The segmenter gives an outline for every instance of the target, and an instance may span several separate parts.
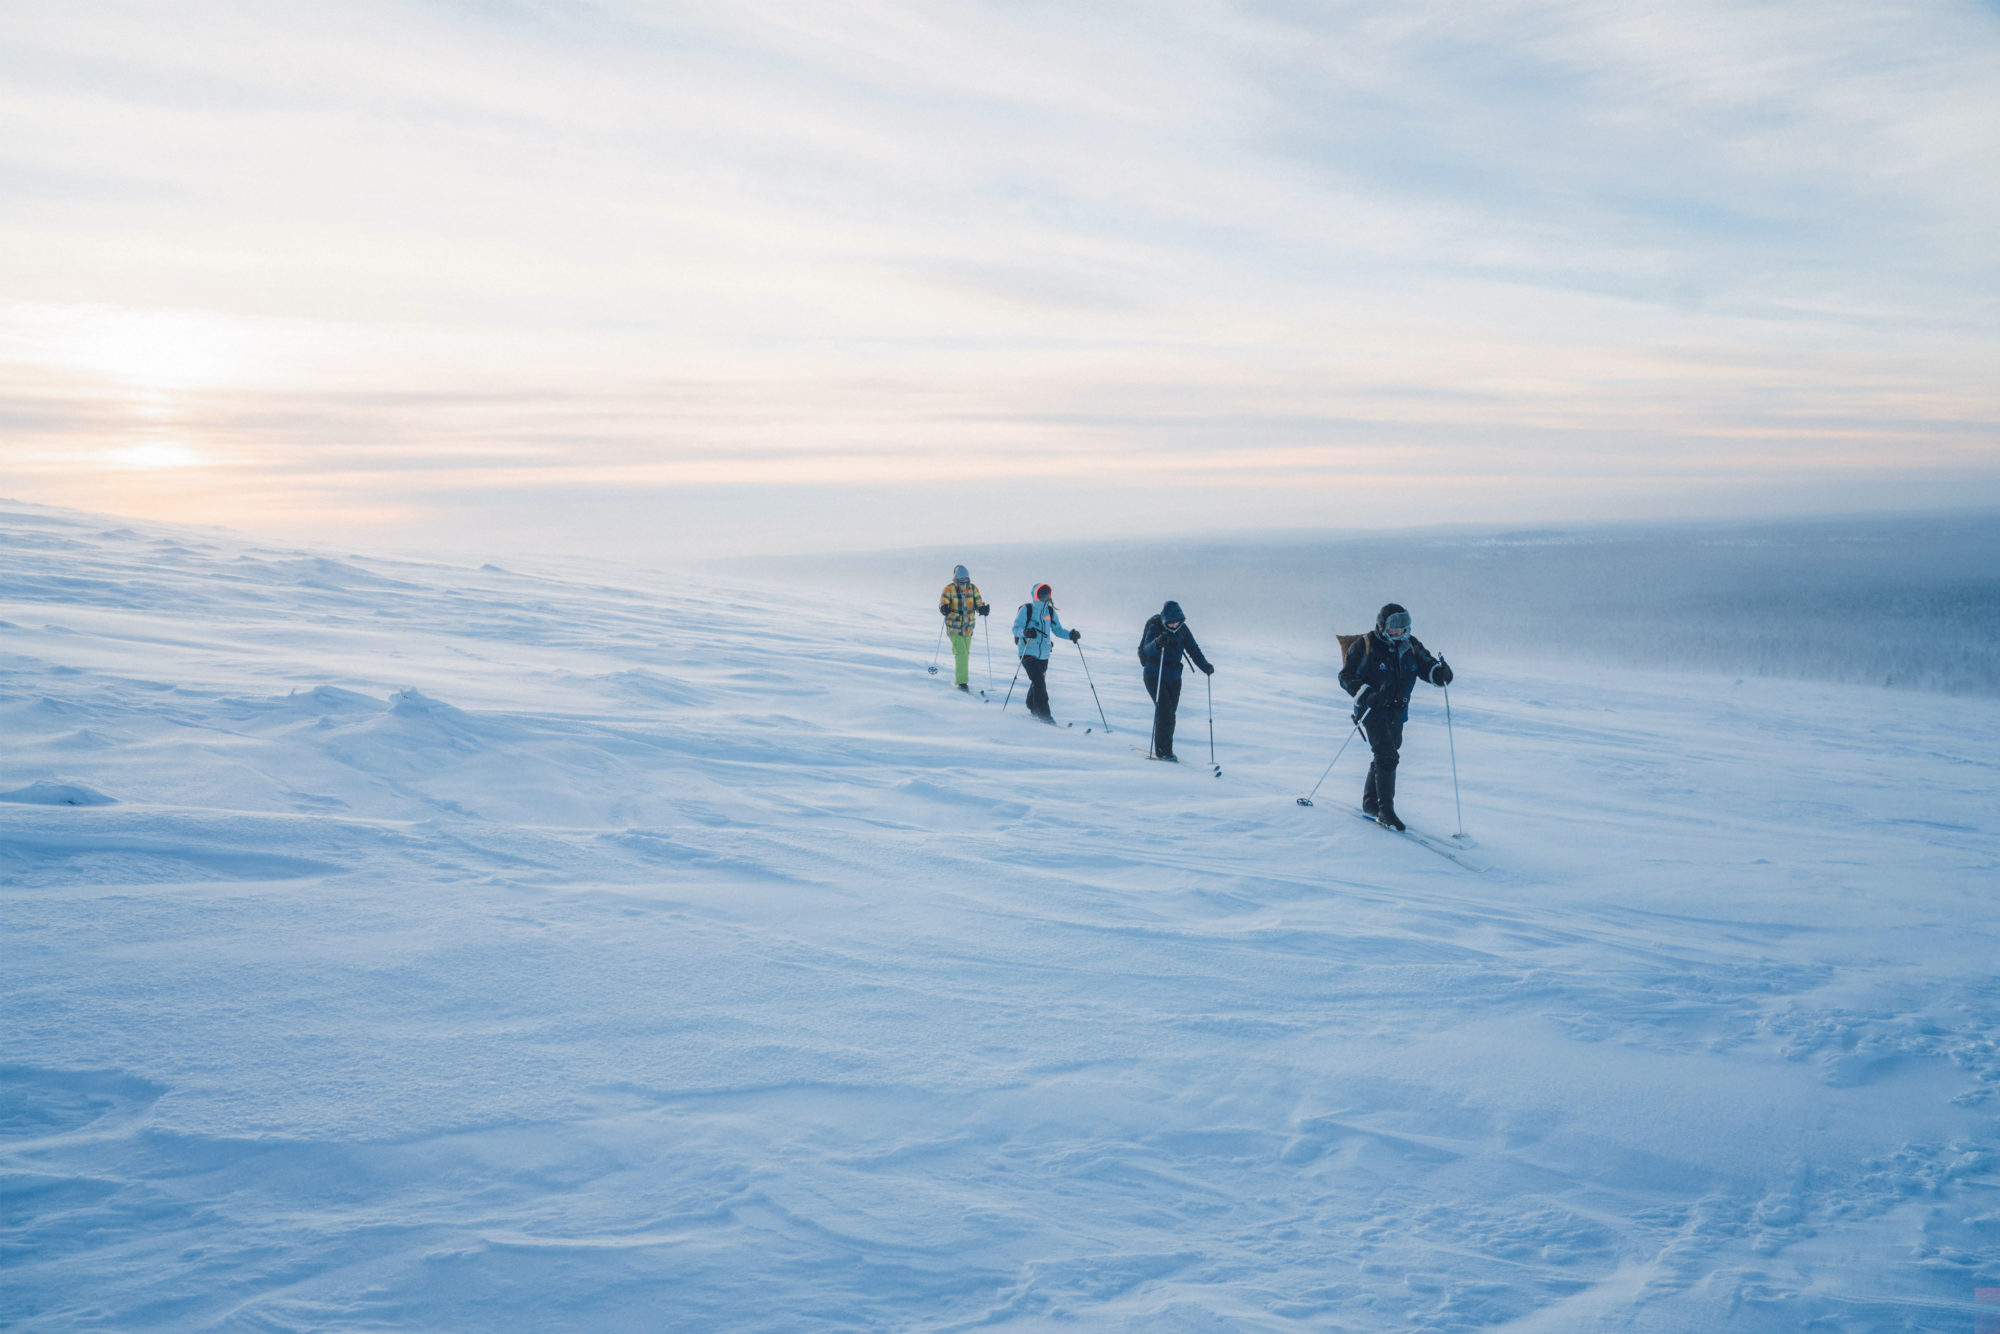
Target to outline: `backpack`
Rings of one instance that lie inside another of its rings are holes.
[[[1336,635],[1344,662],[1352,644],[1357,640],[1364,640],[1364,650],[1363,663],[1372,651],[1372,643],[1368,643],[1369,637],[1367,632],[1357,635],[1348,635],[1340,634]]]
[[[1146,623],[1138,647],[1138,656],[1142,665],[1149,665],[1159,660],[1158,649],[1154,650],[1153,656],[1148,656],[1148,644],[1154,641],[1163,631],[1163,623],[1160,614],[1155,614]]]

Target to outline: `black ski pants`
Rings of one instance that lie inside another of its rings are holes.
[[[1384,807],[1393,809],[1399,753],[1405,724],[1397,717],[1379,718],[1371,712],[1360,724],[1371,749],[1372,759],[1364,787],[1363,810],[1372,814]]]
[[[1159,676],[1160,669],[1157,664],[1148,663],[1143,666],[1142,671],[1143,681],[1149,697],[1156,701],[1158,696]]]
[[[1032,715],[1049,720],[1053,720],[1045,681],[1047,660],[1031,655],[1022,655],[1021,662],[1031,682],[1026,697],[1026,706]]]
[[[1181,693],[1182,679],[1180,675],[1165,675],[1158,681],[1153,728],[1153,751],[1156,756],[1164,758],[1173,756],[1173,742],[1178,701]]]

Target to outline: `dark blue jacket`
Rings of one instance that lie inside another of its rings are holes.
[[[1412,634],[1401,648],[1376,631],[1372,631],[1351,643],[1338,678],[1343,688],[1356,699],[1355,715],[1358,719],[1363,711],[1372,709],[1374,717],[1392,721],[1407,721],[1409,699],[1416,681],[1433,682],[1437,661]]]
[[[1157,664],[1161,679],[1177,680],[1182,676],[1184,655],[1191,658],[1204,672],[1212,672],[1212,668],[1185,622],[1176,630],[1168,630],[1160,619],[1147,623],[1153,632],[1142,644],[1140,652],[1142,661],[1150,667]],[[1169,603],[1173,618],[1178,620],[1180,612],[1177,604]]]

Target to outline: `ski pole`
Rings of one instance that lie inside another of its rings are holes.
[[[1010,685],[1006,698],[1003,702],[1003,714],[1006,710],[1011,701],[1011,695],[1013,690],[1018,682],[1019,676],[1022,669],[1017,663],[1016,671]]]
[[[1157,677],[1155,687],[1150,693],[1152,697],[1152,720],[1149,738],[1149,745],[1148,756],[1156,759],[1158,755],[1159,706]],[[1162,667],[1165,662],[1162,657]]]
[[[1099,709],[1101,722],[1105,730],[1109,734],[1112,730],[1109,726],[1096,691],[1087,664],[1087,659],[1084,655],[1078,640],[1071,640],[1073,644],[1077,649],[1084,668],[1094,701]]]
[[[1308,795],[1297,800],[1297,804],[1304,806],[1312,806],[1312,798],[1343,754],[1347,747],[1357,735],[1362,735],[1361,724],[1372,711],[1372,706],[1358,718],[1353,720],[1350,733],[1344,738],[1341,746]]]
[[[1443,686],[1447,716],[1448,742],[1450,746],[1454,788],[1454,796],[1458,825],[1457,837],[1464,838],[1462,811],[1459,790],[1459,782],[1455,754],[1455,742],[1449,698],[1449,686]]]
[[[1207,691],[1209,737],[1211,756],[1211,766],[1219,768],[1216,762],[1215,753],[1213,721],[1212,674],[1205,674],[1205,683]]]
[[[945,619],[941,618],[940,627],[940,633],[934,649],[933,661],[927,670],[930,675],[936,675],[938,671],[937,664],[940,656],[946,625]]]

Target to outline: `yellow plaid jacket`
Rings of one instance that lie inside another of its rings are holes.
[[[974,631],[977,607],[984,603],[976,585],[969,582],[962,585],[955,580],[945,586],[939,604],[945,615],[948,634],[971,637]]]

